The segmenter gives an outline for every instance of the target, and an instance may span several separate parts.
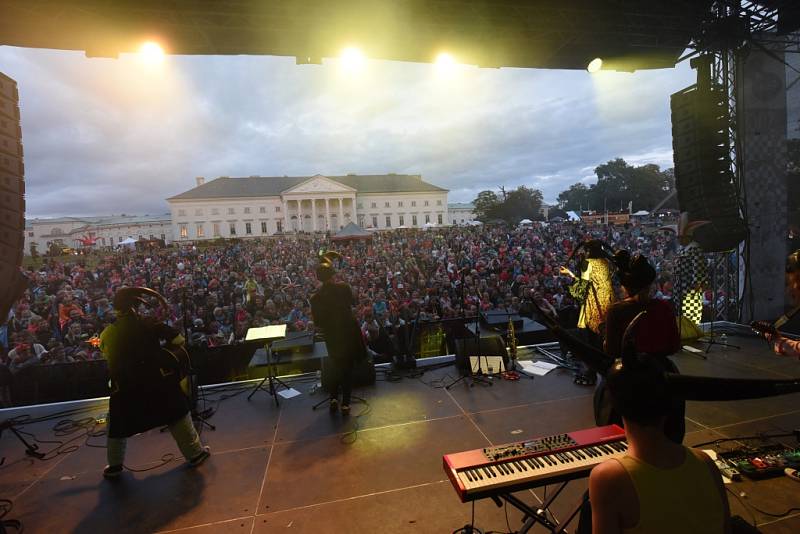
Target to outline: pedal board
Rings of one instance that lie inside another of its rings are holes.
[[[752,449],[739,450],[720,453],[718,456],[743,475],[751,479],[762,479],[783,476],[786,468],[800,469],[800,448],[788,448],[781,445],[771,445]]]

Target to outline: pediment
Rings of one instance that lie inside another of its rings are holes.
[[[321,175],[315,175],[307,180],[287,190],[283,191],[283,194],[318,193],[355,193],[356,190]]]

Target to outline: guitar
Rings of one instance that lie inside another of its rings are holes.
[[[762,337],[765,338],[772,335],[778,334],[778,330],[774,324],[768,321],[754,321],[750,323],[750,325],[753,332]]]

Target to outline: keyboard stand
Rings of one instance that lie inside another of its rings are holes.
[[[506,493],[491,497],[498,507],[502,507],[504,501],[521,511],[524,515],[522,528],[517,533],[522,534],[527,533],[538,523],[547,529],[547,531],[553,534],[566,534],[566,528],[580,511],[583,505],[583,500],[572,512],[565,522],[561,524],[556,524],[547,517],[547,511],[552,504],[569,482],[565,481],[560,484],[555,492],[543,502],[540,508],[535,509],[524,502],[512,494]]]

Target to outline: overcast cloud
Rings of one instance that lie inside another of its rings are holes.
[[[695,81],[693,73],[686,63],[669,70],[591,75],[586,72],[463,67],[444,75],[430,65],[369,61],[361,74],[345,74],[335,59],[320,65],[295,66],[293,59],[268,57],[169,57],[160,67],[146,66],[134,55],[116,59],[86,59],[82,53],[0,47],[0,70],[19,82],[26,167],[28,217],[167,212],[166,198],[194,187],[194,176],[216,176],[417,173],[431,183],[450,189],[450,202],[471,201],[480,190],[525,185],[541,189],[546,200],[553,201],[558,193],[577,181],[592,183],[594,166],[619,156],[633,163],[672,166],[669,95]]]

